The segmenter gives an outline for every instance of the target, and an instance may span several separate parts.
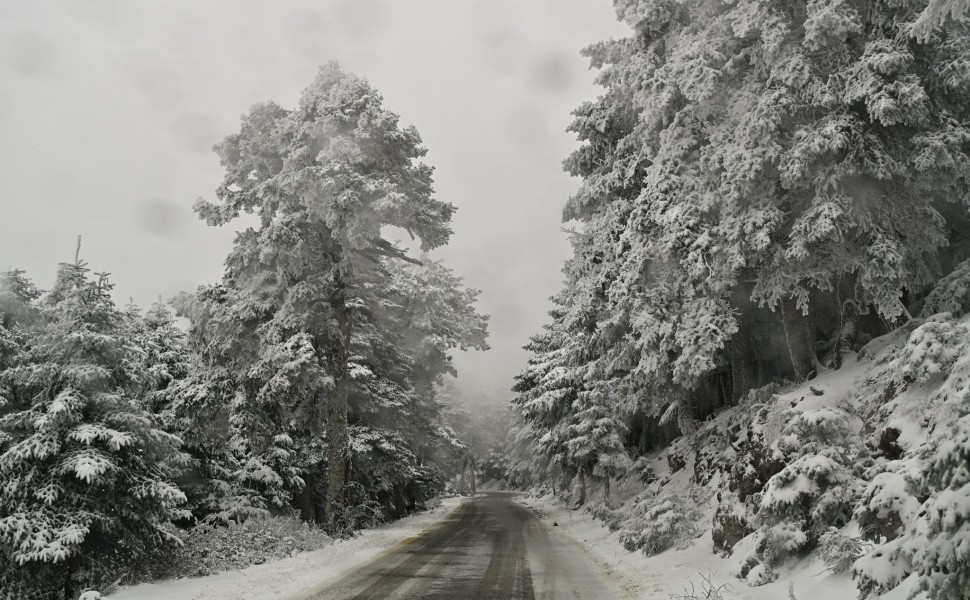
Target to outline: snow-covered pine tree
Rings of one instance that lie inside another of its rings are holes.
[[[782,470],[769,479],[760,500],[756,520],[758,541],[756,553],[764,566],[748,574],[749,581],[758,584],[773,580],[773,569],[791,555],[814,547],[830,527],[842,527],[851,519],[855,490],[852,466],[862,442],[850,416],[844,409],[826,408],[796,413],[788,419],[777,445],[787,463]]]
[[[382,268],[372,272],[354,312],[348,404],[350,422],[350,453],[355,501],[377,503],[388,517],[401,517],[444,485],[439,457],[459,451],[460,442],[442,424],[441,406],[434,397],[434,385],[443,373],[453,372],[448,352],[453,348],[485,348],[486,319],[472,308],[478,292],[464,288],[460,280],[444,266],[429,260],[419,265],[382,258]],[[225,366],[232,359],[251,360],[244,355],[228,353],[212,365],[204,365],[163,395],[173,400],[167,412],[193,455],[197,455],[207,492],[200,497],[199,513],[220,520],[258,514],[275,506],[283,509],[297,493],[296,503],[305,519],[321,521],[324,514],[317,497],[325,494],[325,439],[306,428],[283,425],[272,404],[259,408],[268,417],[267,431],[279,431],[262,454],[249,440],[244,421],[234,420],[237,406],[218,399],[236,397],[237,380]],[[206,349],[202,355],[214,358],[212,341],[222,338],[220,305],[210,303],[208,288],[193,297],[184,295],[175,304],[193,323],[193,346]],[[273,374],[277,386],[289,385],[301,390],[300,370]],[[228,427],[230,443],[219,443],[227,434],[212,432],[213,428]],[[226,343],[239,343],[238,336],[226,334]],[[246,377],[265,376],[251,368]],[[348,522],[340,522],[339,530],[353,525]]]
[[[160,430],[156,419],[141,406],[146,376],[137,366],[145,352],[131,340],[124,315],[115,308],[110,296],[111,285],[104,274],[92,278],[83,263],[62,264],[54,287],[40,305],[42,320],[30,334],[29,348],[15,365],[4,370],[3,379],[22,398],[31,398],[30,405],[1,417],[0,428],[6,438],[0,457],[0,475],[5,483],[0,489],[0,557],[3,591],[9,598],[71,598],[81,585],[93,583],[108,570],[134,560],[151,548],[175,539],[165,528],[186,498],[173,481],[183,457],[178,438]]]
[[[458,377],[458,373],[450,362],[453,349],[470,350],[487,350],[487,318],[473,308],[480,291],[465,287],[461,278],[439,262],[423,256],[421,264],[406,263],[388,267],[390,277],[387,289],[381,296],[386,299],[397,298],[397,306],[377,313],[385,336],[397,335],[402,353],[404,370],[408,373],[407,386],[414,391],[415,403],[396,418],[397,429],[409,442],[421,463],[446,467],[438,457],[450,455],[460,457],[469,451],[470,440],[462,441],[445,424],[444,405],[438,395],[444,376]],[[401,423],[411,423],[410,430],[401,428]]]
[[[574,477],[579,471],[567,461],[568,428],[573,416],[573,405],[581,388],[573,378],[575,365],[570,355],[570,337],[563,327],[562,313],[558,308],[550,312],[554,320],[551,324],[545,326],[545,331],[532,337],[525,349],[531,353],[526,369],[517,376],[513,391],[518,394],[511,401],[524,425],[520,433],[524,438],[532,440],[528,449],[521,453],[524,461],[528,462],[532,480],[536,482],[550,482],[554,489],[559,477],[563,475]],[[519,439],[518,444],[526,444],[525,439]]]
[[[568,428],[567,459],[584,477],[597,476],[604,484],[604,501],[610,503],[610,484],[613,479],[626,473],[632,463],[623,442],[626,431],[623,422],[609,404],[607,396],[601,391],[583,391],[574,404],[575,413],[571,424]]]
[[[186,507],[195,518],[221,522],[266,513],[266,499],[251,489],[240,488],[232,474],[240,474],[243,468],[229,451],[224,429],[225,412],[214,406],[220,396],[211,389],[225,390],[226,382],[213,372],[204,377],[198,354],[189,347],[187,335],[176,323],[173,311],[160,300],[143,314],[133,305],[126,309],[126,323],[131,339],[144,351],[138,356],[134,367],[144,374],[143,406],[160,420],[162,428],[182,439],[182,449],[191,459],[176,481],[188,498]],[[187,310],[181,297],[175,300],[180,308]]]
[[[268,447],[278,433],[293,427],[316,431],[325,426],[328,446],[327,519],[333,519],[343,508],[348,469],[347,403],[350,386],[354,314],[368,292],[363,284],[380,266],[381,257],[404,258],[404,254],[381,238],[381,228],[387,224],[403,228],[420,238],[425,249],[446,243],[453,206],[432,198],[432,168],[415,161],[426,153],[414,127],[400,128],[398,116],[382,106],[382,98],[367,82],[330,64],[324,67],[301,98],[299,108],[289,110],[272,103],[257,105],[244,117],[241,129],[216,147],[227,172],[215,203],[199,201],[197,211],[212,225],[225,225],[244,212],[256,215],[261,223],[237,236],[222,284],[202,291],[198,296],[209,318],[195,326],[197,338],[209,337],[207,362],[225,368],[237,382],[232,419],[258,454]]]
[[[195,509],[204,517],[221,521],[245,518],[287,508],[293,495],[303,487],[293,443],[303,431],[322,428],[324,407],[314,403],[327,383],[324,369],[308,334],[296,330],[289,332],[276,330],[262,295],[272,296],[276,290],[254,286],[243,288],[232,281],[218,285],[200,287],[194,295],[183,295],[175,300],[177,314],[190,319],[189,346],[200,355],[200,363],[185,380],[178,382],[163,395],[169,398],[165,419],[176,427],[192,454],[197,457],[202,477],[208,481]]]
[[[451,363],[450,352],[454,349],[486,349],[487,319],[473,308],[479,291],[465,288],[461,279],[444,265],[424,257],[420,264],[382,258],[383,270],[374,272],[370,289],[355,313],[349,410],[351,422],[359,424],[351,429],[353,477],[371,499],[379,503],[391,515],[402,516],[442,488],[451,457],[462,454],[467,448],[444,423],[443,406],[436,393],[444,375],[458,375]],[[376,441],[382,437],[387,441],[383,446]],[[392,447],[399,448],[398,452],[387,452]]]
[[[970,224],[960,202],[970,194],[970,108],[961,100],[970,83],[965,63],[970,45],[966,22],[953,21],[922,44],[908,33],[926,4],[923,0],[881,5],[865,11],[840,1],[815,3],[703,2],[685,5],[649,0],[616,0],[617,15],[634,30],[631,37],[597,44],[586,49],[605,93],[579,108],[571,128],[584,144],[565,161],[566,170],[584,181],[565,207],[564,218],[578,220],[583,242],[573,251],[578,277],[567,282],[571,294],[594,293],[593,323],[582,334],[595,363],[592,380],[608,380],[618,404],[641,402],[645,414],[662,415],[671,405],[684,416],[702,416],[772,380],[810,377],[824,350],[831,365],[864,334],[883,331],[883,323],[908,318],[908,307],[933,281],[962,259],[963,245],[947,245],[950,231],[965,231]]]
[[[33,303],[42,294],[21,270],[9,270],[0,274],[0,416],[28,407],[31,401],[30,397],[19,394],[19,390],[9,382],[6,373],[18,364],[25,352],[29,329],[39,320],[39,312]],[[5,440],[3,432],[0,430],[0,452],[4,449]]]
[[[177,326],[173,313],[163,302],[157,301],[143,316],[131,323],[138,344],[143,348],[145,355],[142,365],[148,377],[146,399],[148,409],[154,413],[164,413],[170,398],[165,392],[172,384],[188,377],[193,365],[194,358],[187,348],[187,339],[184,331]]]
[[[564,475],[579,480],[579,504],[586,503],[588,479],[595,475],[608,487],[610,479],[623,473],[630,463],[623,444],[626,412],[621,399],[629,386],[628,363],[622,353],[629,348],[620,345],[620,353],[616,353],[617,344],[604,343],[603,338],[614,335],[620,328],[598,323],[603,299],[595,278],[583,276],[588,268],[596,266],[596,259],[581,251],[591,237],[581,234],[572,236],[577,255],[563,268],[567,281],[565,288],[554,300],[558,306],[549,314],[553,319],[544,332],[533,337],[525,348],[533,354],[524,372],[518,376],[513,391],[518,392],[512,404],[528,427],[522,431],[533,437],[534,459],[532,471],[536,480],[556,486],[556,480]]]
[[[621,272],[637,278],[644,256],[675,256],[686,274],[730,290],[746,267],[754,270],[754,299],[782,309],[782,321],[793,331],[814,290],[831,292],[839,276],[856,276],[858,300],[891,320],[905,313],[899,290],[928,284],[936,263],[932,254],[944,245],[943,206],[967,191],[961,156],[965,156],[966,108],[956,92],[968,82],[960,75],[945,77],[942,70],[962,59],[963,33],[956,26],[948,40],[922,45],[903,34],[924,4],[909,2],[862,13],[849,4],[780,5],[703,3],[678,10],[651,10],[652,1],[623,0],[616,2],[619,16],[637,32],[633,38],[594,46],[589,51],[596,65],[609,65],[601,79],[612,92],[600,101],[632,106],[640,118],[614,144],[617,155],[593,170],[590,185],[631,172],[628,163],[644,166],[636,206],[624,227],[632,244]],[[580,131],[590,131],[607,108],[595,105],[580,114]],[[799,374],[804,348],[792,347],[793,369]]]

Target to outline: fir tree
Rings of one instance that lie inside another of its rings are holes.
[[[172,481],[183,461],[178,438],[161,431],[155,418],[142,407],[145,374],[136,365],[144,351],[131,341],[123,313],[116,309],[110,297],[111,285],[104,274],[92,279],[81,262],[62,265],[54,287],[41,304],[42,321],[31,335],[29,348],[15,365],[4,370],[2,379],[22,397],[30,397],[30,405],[0,418],[0,429],[7,437],[0,459],[0,472],[5,483],[0,492],[0,549],[5,575],[4,588],[14,595],[58,598],[75,593],[78,587],[174,538],[165,528],[186,498]]]
[[[518,378],[513,390],[519,393],[513,403],[532,435],[536,461],[531,469],[543,481],[564,474],[579,479],[579,504],[585,504],[587,479],[594,475],[601,477],[607,488],[612,477],[623,474],[630,462],[622,441],[625,428],[624,420],[630,405],[623,406],[629,378],[623,356],[613,353],[618,347],[592,343],[591,338],[601,314],[602,298],[598,290],[581,270],[586,265],[582,251],[591,236],[576,235],[573,240],[578,256],[568,262],[565,271],[568,289],[553,300],[559,305],[550,314],[554,320],[543,333],[533,337],[526,349],[533,353],[526,370]]]
[[[30,330],[39,320],[39,313],[33,303],[42,294],[21,270],[10,270],[0,274],[0,415],[26,408],[30,403],[30,397],[18,393],[19,391],[4,374],[10,369],[14,368],[23,358]],[[4,448],[5,439],[0,436],[0,451]]]

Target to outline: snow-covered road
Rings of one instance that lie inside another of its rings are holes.
[[[513,493],[492,492],[467,501],[436,526],[390,550],[343,579],[323,586],[304,596],[305,600],[357,600],[400,599],[452,600],[456,599],[499,600],[541,599],[558,600],[586,599],[611,600],[615,597],[599,574],[591,568],[583,552],[549,533],[533,511],[515,501]]]
[[[591,562],[588,554],[577,544],[547,528],[532,509],[522,505],[512,493],[490,492],[471,498],[445,500],[443,506],[432,512],[410,517],[383,527],[362,531],[358,537],[337,542],[325,548],[282,560],[200,578],[174,580],[128,587],[110,596],[110,600],[348,600],[352,599],[545,600],[612,600],[626,595],[616,594],[615,583]]]
[[[377,528],[364,530],[351,539],[337,541],[319,550],[301,553],[290,558],[252,566],[241,570],[220,573],[203,577],[172,580],[126,587],[106,598],[114,600],[293,600],[305,597],[309,591],[325,582],[338,579],[366,564],[382,553],[434,526],[461,505],[463,498],[448,498],[435,510],[411,516]]]

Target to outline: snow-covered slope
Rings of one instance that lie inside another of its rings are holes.
[[[970,329],[967,321],[944,313],[909,324],[869,344],[837,370],[824,369],[806,384],[763,388],[661,451],[640,458],[621,481],[613,482],[611,498],[604,498],[602,488],[582,510],[564,508],[565,499],[546,497],[530,500],[538,510],[559,523],[564,532],[590,547],[608,567],[628,579],[632,598],[656,598],[685,593],[693,585],[699,598],[705,576],[727,598],[762,600],[788,597],[790,585],[796,598],[856,598],[899,600],[923,589],[917,597],[952,600],[966,598],[970,566],[970,421]]]
[[[562,536],[582,546],[598,564],[599,569],[617,580],[617,587],[623,590],[622,600],[666,600],[671,597],[690,596],[691,589],[698,599],[708,598],[703,591],[709,583],[720,590],[723,600],[787,600],[789,584],[798,600],[850,600],[856,597],[855,585],[850,575],[827,573],[825,563],[815,557],[795,561],[782,569],[777,581],[753,588],[733,575],[738,560],[711,552],[709,533],[683,549],[671,549],[653,556],[625,550],[619,542],[617,532],[612,532],[589,512],[570,508],[557,498],[547,495],[521,500],[525,504],[533,508],[543,521]],[[880,600],[905,600],[915,581],[911,579],[884,596]]]

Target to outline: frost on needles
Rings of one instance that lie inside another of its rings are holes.
[[[840,571],[854,566],[862,594],[883,593],[911,574],[933,599],[965,597],[968,583],[965,445],[962,381],[954,378],[965,358],[962,314],[966,309],[970,224],[970,27],[961,15],[967,2],[913,1],[863,5],[838,0],[804,2],[615,0],[614,7],[631,35],[591,45],[585,52],[598,73],[601,95],[577,108],[571,128],[582,144],[563,164],[582,183],[562,212],[572,229],[573,250],[547,326],[527,346],[531,356],[515,387],[519,423],[510,442],[509,480],[589,499],[590,482],[603,489],[605,510],[595,509],[634,546],[666,549],[689,507],[664,507],[665,531],[649,532],[648,518],[690,473],[690,486],[715,486],[714,548],[727,553],[742,539],[754,540],[743,576],[751,583],[768,583],[787,560],[822,548]],[[860,358],[879,361],[866,368],[873,389],[860,388],[845,403],[791,412],[777,400],[797,388],[812,396],[809,380],[840,367],[875,338],[879,339]],[[895,397],[918,382],[931,386],[934,405],[953,421],[925,425],[926,446],[898,440],[897,419],[907,407]],[[883,523],[850,540],[837,537],[851,520]],[[609,496],[617,486],[644,490],[620,510]],[[668,458],[669,468],[659,482],[647,460],[655,452]]]

